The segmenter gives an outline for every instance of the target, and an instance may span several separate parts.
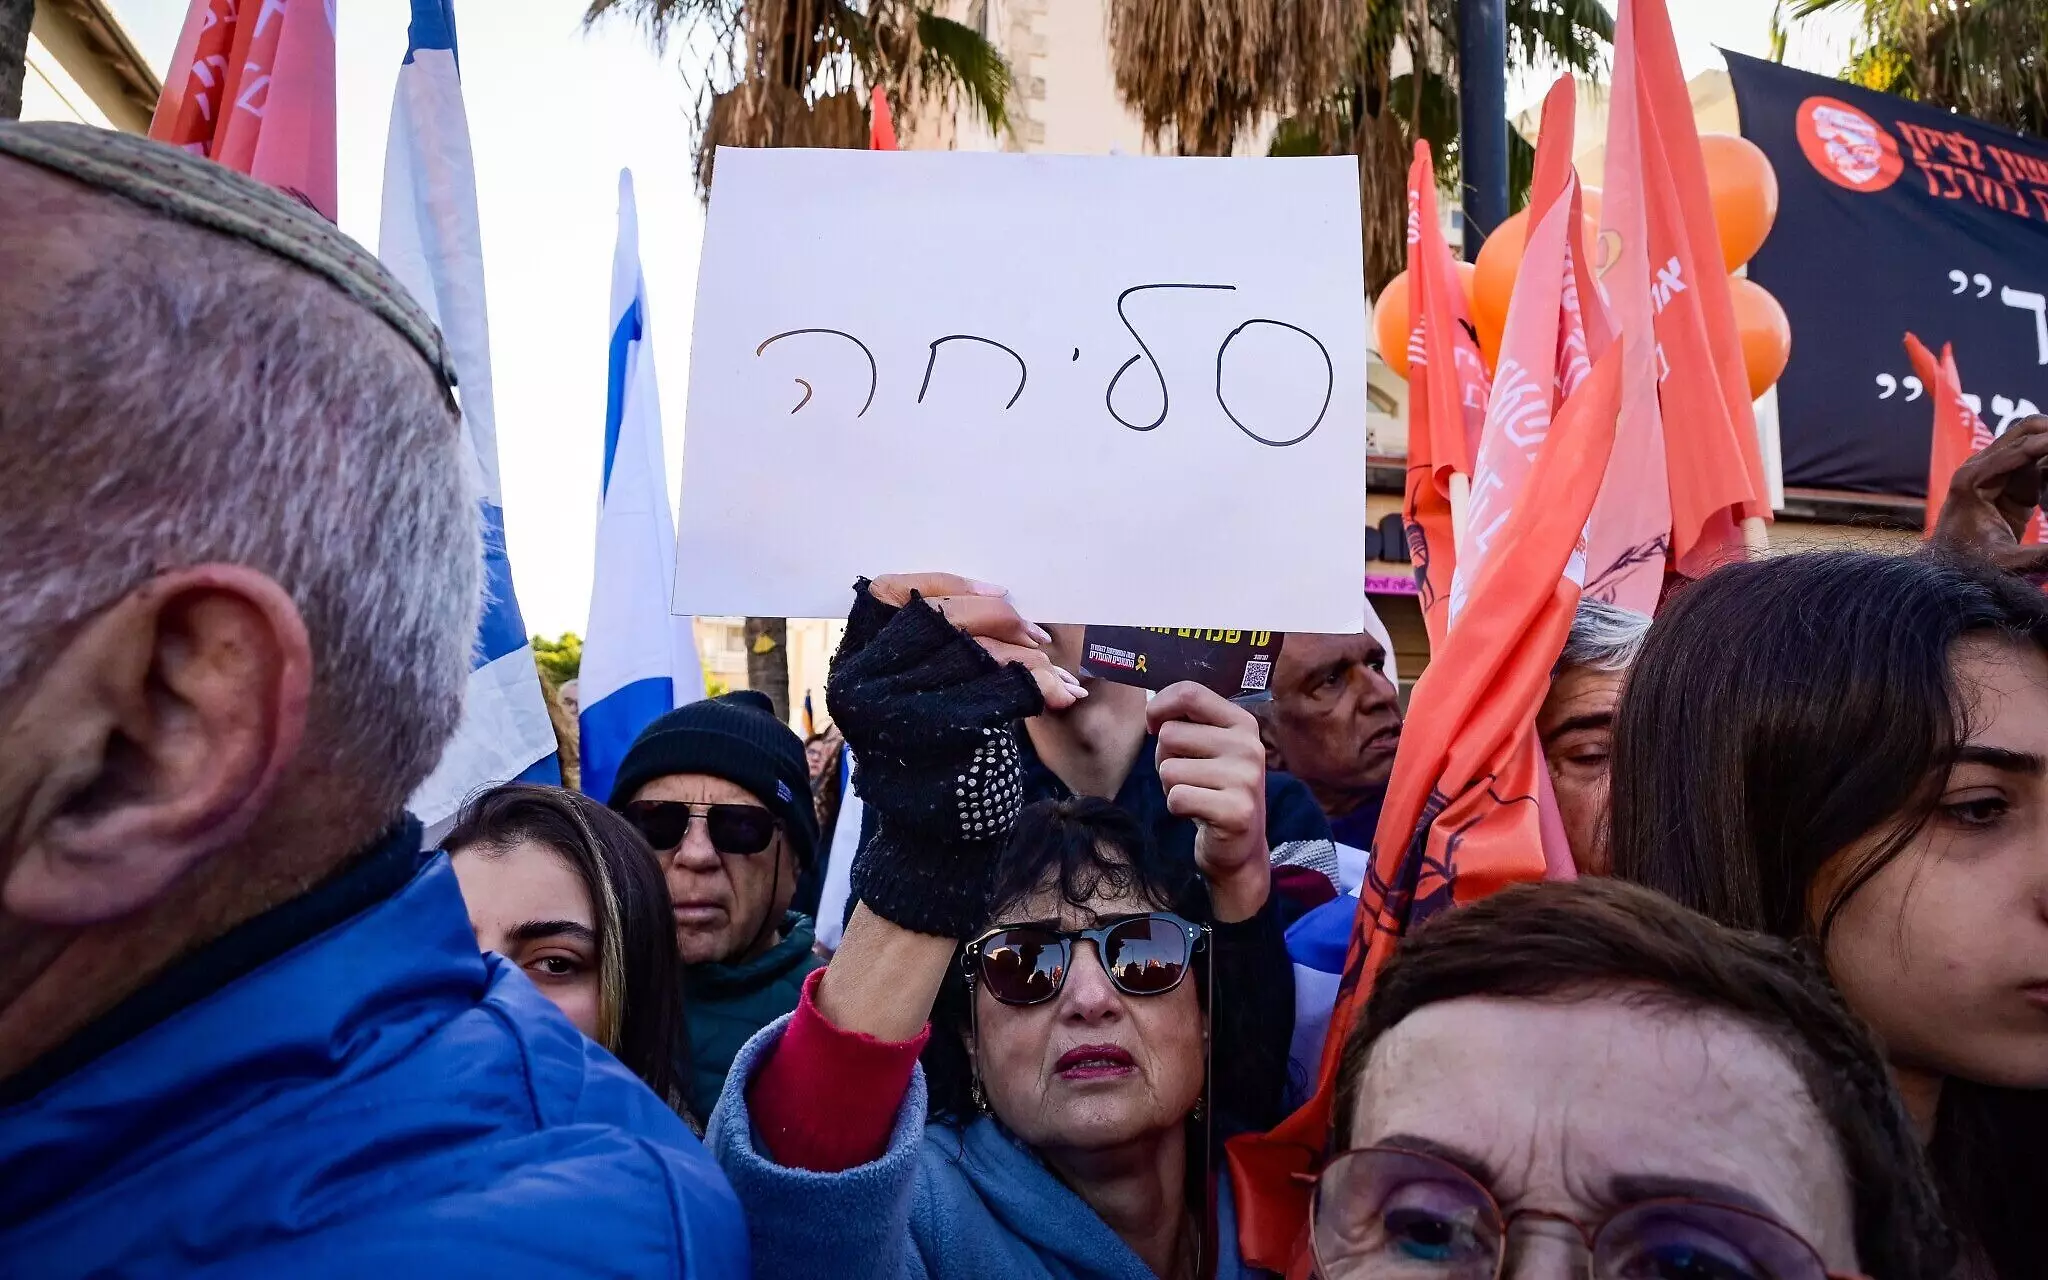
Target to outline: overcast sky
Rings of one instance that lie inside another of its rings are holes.
[[[703,216],[691,188],[686,86],[674,59],[657,57],[637,30],[615,21],[586,34],[580,27],[582,0],[457,0],[461,64],[478,174],[508,540],[517,589],[530,631],[583,630],[587,611],[605,399],[607,317],[619,167],[635,172],[673,493],[679,473],[691,316]],[[376,244],[384,154],[395,76],[405,49],[409,0],[337,0],[341,226],[373,249]],[[1715,45],[1765,55],[1773,0],[1670,0],[1687,75],[1721,65]],[[162,74],[176,43],[187,0],[113,0],[113,6],[143,52]],[[1850,28],[1838,23],[1795,40],[1788,60],[1824,72],[1839,66]],[[1544,81],[1535,77],[1510,89],[1517,110],[1540,96]]]

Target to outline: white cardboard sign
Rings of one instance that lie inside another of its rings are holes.
[[[674,609],[702,615],[844,616],[857,575],[939,570],[1005,585],[1026,617],[1053,622],[1351,632],[1363,626],[1366,335],[1355,161],[1347,157],[1272,160],[1046,156],[991,153],[721,149],[701,257],[685,438]]]

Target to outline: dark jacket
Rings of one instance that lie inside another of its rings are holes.
[[[245,924],[178,963],[67,1044],[0,1086],[0,1276],[106,1275],[490,1277],[555,1273],[724,1277],[748,1275],[747,1237],[739,1205],[723,1176],[680,1119],[610,1055],[580,1034],[512,963],[480,953],[447,857],[419,855],[420,826],[409,822],[371,854],[309,893]]]
[[[693,1057],[689,1101],[694,1114],[707,1120],[721,1093],[728,1072],[741,1047],[761,1029],[797,1008],[803,978],[826,963],[812,953],[816,931],[810,917],[792,912],[785,916],[782,941],[760,957],[736,964],[707,963],[685,967],[685,1014]]]

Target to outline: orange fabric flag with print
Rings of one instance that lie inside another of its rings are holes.
[[[1916,336],[1908,332],[1903,344],[1915,371],[1934,406],[1934,415],[1923,532],[1932,535],[1954,471],[1964,462],[1994,442],[1994,434],[1981,417],[1976,403],[1963,391],[1951,344],[1944,344],[1939,361]],[[2037,507],[2020,542],[2038,546],[2048,532],[2048,513]]]
[[[882,85],[875,85],[871,91],[871,113],[870,150],[900,150],[899,143],[887,97]]]
[[[1453,259],[1438,221],[1436,181],[1428,142],[1417,141],[1409,175],[1407,232],[1409,293],[1414,314],[1409,339],[1409,434],[1403,518],[1426,628],[1433,650],[1443,643],[1448,626],[1451,585],[1457,563],[1450,492],[1453,474],[1470,477],[1491,386]]]
[[[1232,1139],[1229,1150],[1244,1256],[1253,1266],[1305,1275],[1309,1182],[1326,1155],[1338,1062],[1379,969],[1407,931],[1443,910],[1548,873],[1540,799],[1545,770],[1533,723],[1580,598],[1587,524],[1611,453],[1620,396],[1620,346],[1609,341],[1597,359],[1591,355],[1587,319],[1604,328],[1575,230],[1582,216],[1577,180],[1570,167],[1570,81],[1546,106],[1526,253],[1516,286],[1475,464],[1466,549],[1458,565],[1447,638],[1416,686],[1387,794],[1313,1097],[1271,1132]],[[1560,101],[1565,121],[1552,128]]]
[[[1634,144],[1609,157],[1602,208],[1621,191],[1625,202],[1641,206],[1670,507],[1673,555],[1679,572],[1693,578],[1745,553],[1740,521],[1771,516],[1753,409],[1695,121],[1665,0],[1621,0],[1617,18],[1610,134],[1625,127],[1634,130]],[[1618,297],[1617,317],[1625,331],[1641,322]],[[1617,250],[1629,261],[1635,250],[1624,243]]]
[[[331,0],[192,0],[149,131],[149,137],[186,148],[289,193],[334,222],[338,218],[334,24]]]

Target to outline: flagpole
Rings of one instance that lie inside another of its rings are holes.
[[[1503,0],[1459,0],[1457,7],[1460,73],[1460,132],[1462,163],[1463,248],[1466,260],[1475,262],[1481,245],[1508,215],[1507,138],[1505,99],[1506,29]]]

